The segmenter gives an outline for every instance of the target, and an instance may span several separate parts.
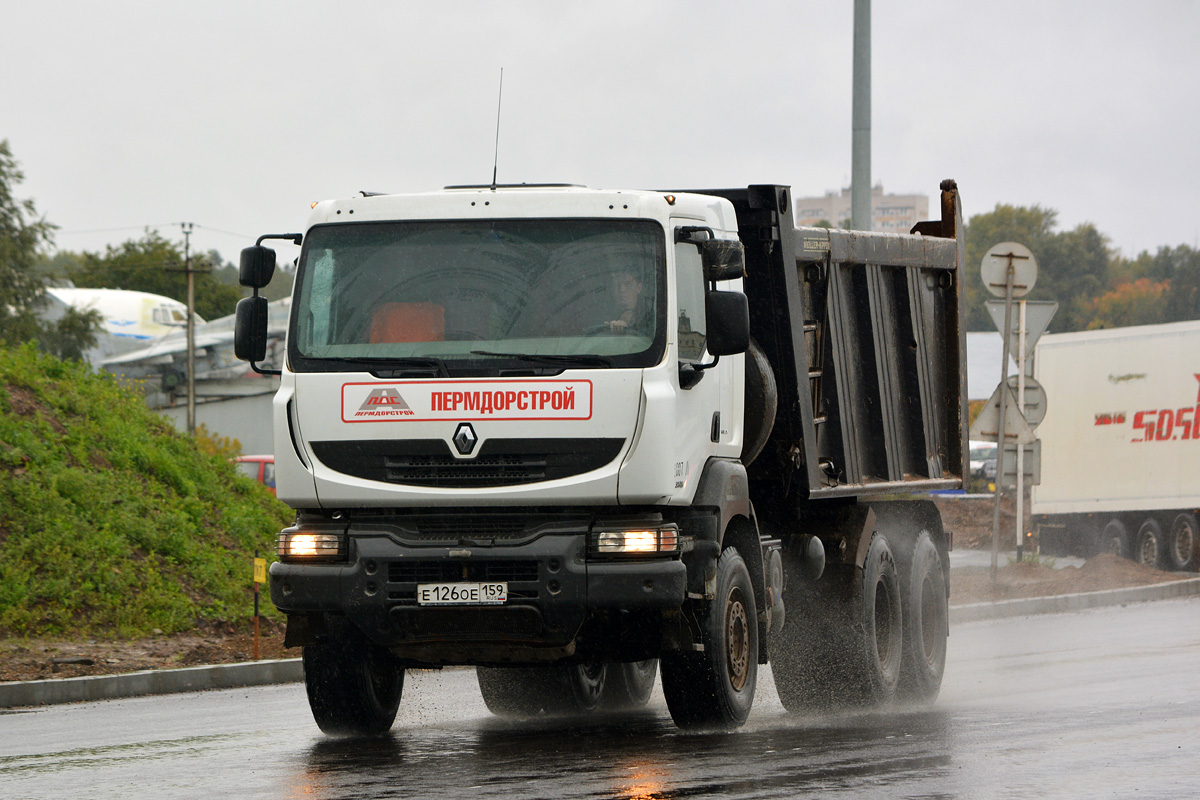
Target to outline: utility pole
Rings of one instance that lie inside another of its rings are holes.
[[[188,222],[180,222],[185,242],[185,259],[183,271],[186,275],[187,287],[186,354],[187,390],[187,428],[189,435],[195,435],[195,383],[194,378],[195,356],[195,312],[194,275],[202,270],[193,270],[190,263],[190,237],[195,224]]]
[[[870,0],[854,0],[852,119],[851,221],[851,229],[871,231],[873,223],[871,201],[871,68]]]
[[[195,432],[195,397],[194,364],[195,324],[194,272],[191,268],[190,261],[190,236],[194,227],[192,223],[180,223],[185,240],[185,261],[184,268],[187,284],[187,321],[186,325],[187,347],[186,365],[188,393],[187,404],[187,428],[189,435],[194,436]]]

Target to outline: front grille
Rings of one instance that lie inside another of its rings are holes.
[[[415,529],[420,539],[435,541],[459,541],[465,538],[473,540],[511,540],[524,538],[537,528],[539,520],[528,515],[446,515],[434,517],[408,517],[403,520],[404,527]],[[586,530],[586,520],[583,524]]]
[[[418,485],[468,487],[473,486],[494,486],[545,481],[547,477],[548,458],[545,454],[535,455],[485,456],[466,462],[448,455],[441,457],[431,456],[385,457],[386,478],[389,482]]]
[[[469,581],[474,582],[537,582],[539,575],[539,566],[537,560],[488,560],[467,562],[466,561],[413,560],[392,561],[388,567],[388,579],[390,583],[424,583]]]
[[[358,478],[404,485],[455,488],[470,488],[526,484],[570,477],[599,468],[615,460],[625,442],[621,438],[594,438],[590,439],[490,439],[484,442],[476,458],[459,458],[453,455],[448,444],[440,439],[410,440],[318,441],[311,444],[317,458],[332,469]]]

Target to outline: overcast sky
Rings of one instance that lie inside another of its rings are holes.
[[[140,235],[145,225],[181,242],[179,221],[194,222],[193,249],[217,249],[229,262],[260,233],[301,230],[312,201],[367,191],[410,192],[491,180],[500,69],[504,69],[498,176],[501,182],[573,182],[601,188],[671,188],[790,184],[797,195],[818,195],[850,185],[852,0],[771,2],[510,0],[487,2],[291,2],[258,0],[165,2],[8,2],[2,18],[0,129],[27,177],[17,191],[58,227],[59,249],[97,251]],[[876,1],[873,5],[873,179],[890,192],[936,194],[940,179],[957,178],[968,215],[989,211],[999,202],[1057,209],[1062,230],[1091,221],[1126,255],[1200,239],[1200,46],[1200,3],[1181,0]]]

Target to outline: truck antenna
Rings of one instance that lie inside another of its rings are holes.
[[[500,81],[498,101],[494,159],[493,178],[491,187],[492,191],[496,189],[496,185],[498,162],[498,149],[500,122],[500,115],[502,100],[503,76],[503,68],[500,69]]]

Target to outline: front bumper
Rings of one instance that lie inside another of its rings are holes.
[[[385,531],[357,530],[348,535],[348,562],[337,564],[277,563],[271,565],[271,601],[284,613],[312,618],[325,614],[343,615],[373,640],[416,664],[514,663],[567,658],[576,654],[582,630],[590,637],[619,636],[632,619],[662,618],[662,612],[680,609],[685,597],[686,567],[678,557],[657,557],[639,560],[587,560],[587,531],[549,533],[519,544],[482,546],[415,546]],[[506,581],[509,599],[504,605],[446,606],[419,606],[416,599],[418,583]]]

